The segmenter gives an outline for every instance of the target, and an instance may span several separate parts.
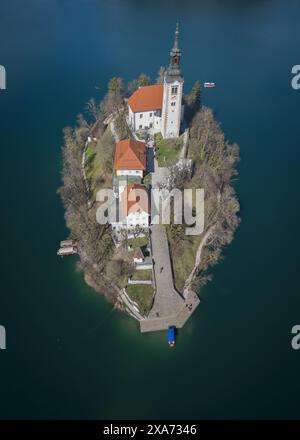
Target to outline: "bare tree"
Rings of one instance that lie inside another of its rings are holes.
[[[127,88],[129,95],[135,92],[139,87],[146,86],[150,84],[150,77],[144,73],[141,73],[138,78],[133,80],[128,83]]]
[[[101,110],[105,116],[109,116],[113,113],[117,113],[123,108],[125,92],[123,79],[118,77],[114,77],[109,81],[108,86],[108,92],[105,97],[101,104]]]
[[[164,80],[165,71],[166,71],[165,67],[161,66],[159,67],[161,68],[159,68],[156,80],[156,84],[163,84]]]
[[[85,105],[85,110],[93,119],[95,122],[99,117],[101,112],[100,107],[96,102],[94,98],[91,98]]]

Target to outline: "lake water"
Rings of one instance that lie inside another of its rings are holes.
[[[0,62],[7,70],[7,91],[0,91],[1,157],[1,274],[0,323],[7,329],[7,351],[0,351],[0,418],[288,418],[299,417],[300,393],[299,379],[300,353],[291,349],[291,326],[300,323],[299,268],[299,212],[298,196],[300,126],[299,121],[300,91],[291,89],[291,67],[300,63],[299,46],[300,2],[279,0],[246,2],[234,0],[178,1],[88,0],[40,1],[2,0],[0,7]],[[136,321],[111,309],[104,299],[85,285],[80,274],[75,272],[75,259],[58,259],[56,252],[59,241],[67,236],[62,205],[56,192],[60,182],[62,127],[72,124],[90,96],[102,97],[109,78],[120,75],[129,81],[143,71],[155,78],[159,66],[167,64],[177,19],[181,27],[182,67],[187,91],[196,79],[216,82],[218,87],[203,92],[203,103],[212,107],[229,140],[238,142],[241,149],[240,177],[235,183],[241,203],[242,222],[234,241],[224,252],[225,260],[213,269],[214,280],[201,291],[202,303],[184,329],[180,331],[175,350],[168,349],[165,333],[140,335]]]

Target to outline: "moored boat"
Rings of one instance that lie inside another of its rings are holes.
[[[211,88],[215,87],[216,84],[213,82],[205,82],[204,84],[204,88]]]
[[[169,327],[167,332],[168,342],[169,346],[172,347],[175,345],[175,328],[176,327],[172,326],[170,327]]]

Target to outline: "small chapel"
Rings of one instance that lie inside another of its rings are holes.
[[[181,52],[179,46],[179,26],[177,23],[175,34],[174,43],[170,53],[170,63],[164,74],[163,84],[159,84],[139,87],[128,99],[128,110],[129,122],[131,129],[135,132],[146,130],[153,134],[161,131],[163,138],[175,138],[179,136],[181,123],[183,119],[183,114],[184,108],[182,103],[183,87],[184,82],[181,71]]]

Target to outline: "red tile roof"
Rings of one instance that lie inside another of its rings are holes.
[[[119,141],[116,146],[114,161],[114,170],[145,170],[146,166],[146,160],[145,143],[135,140],[129,139]]]
[[[138,184],[129,184],[124,190],[121,194],[121,199],[122,213],[125,217],[130,213],[135,212],[139,212],[144,211],[150,214],[150,209],[149,196],[145,186]]]
[[[132,94],[128,100],[128,104],[133,112],[140,112],[153,110],[157,110],[162,108],[163,94],[163,85],[159,84],[160,85],[154,85],[141,87]]]

